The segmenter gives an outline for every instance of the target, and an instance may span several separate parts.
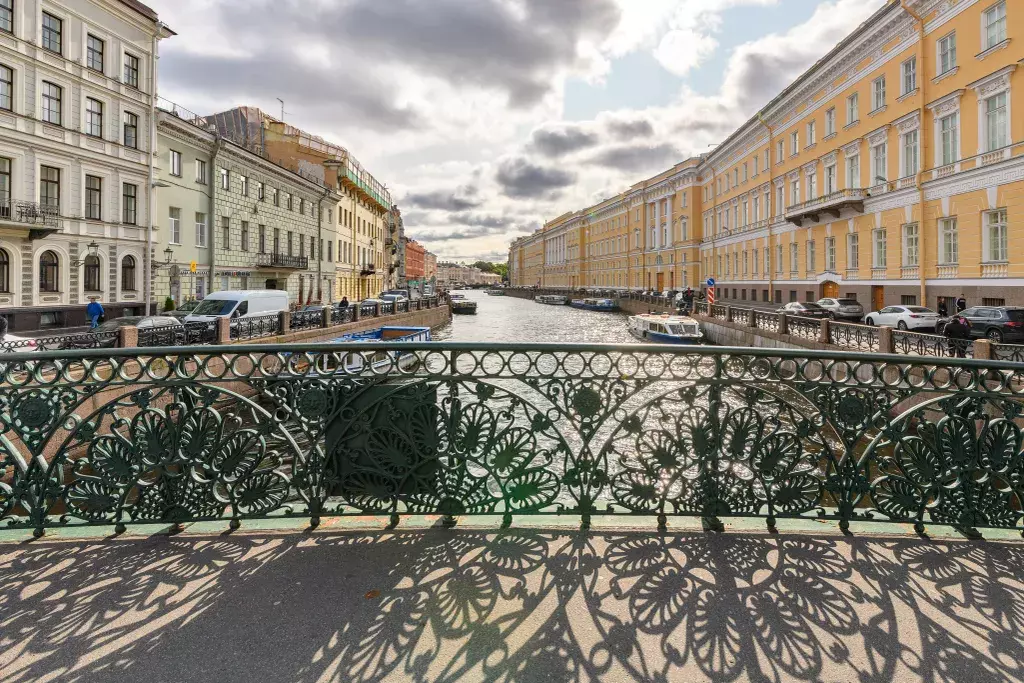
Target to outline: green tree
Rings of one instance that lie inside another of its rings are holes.
[[[508,273],[508,267],[506,263],[495,263],[497,264],[492,264],[493,268],[493,272],[500,275],[503,279],[507,279]]]
[[[489,262],[481,261],[477,261],[472,266],[485,273],[495,273],[494,264]]]

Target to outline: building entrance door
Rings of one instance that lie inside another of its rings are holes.
[[[839,294],[839,287],[837,283],[832,281],[827,281],[822,283],[821,288],[821,298],[838,298]]]
[[[878,311],[884,308],[884,286],[872,286],[871,296],[873,311]]]
[[[656,276],[656,291],[660,292],[664,290],[664,274],[660,272]]]

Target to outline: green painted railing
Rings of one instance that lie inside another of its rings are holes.
[[[10,354],[0,355],[0,525],[35,529],[76,524],[113,525],[228,520],[233,528],[250,518],[307,516],[313,526],[330,515],[378,515],[439,514],[448,525],[461,515],[498,515],[506,525],[521,514],[575,515],[587,526],[595,515],[649,515],[664,529],[670,516],[696,516],[717,527],[728,516],[761,517],[773,528],[778,518],[834,518],[844,530],[854,521],[906,521],[922,532],[925,524],[1021,529],[1023,484],[1024,364],[878,355],[743,349],[634,346],[473,345],[448,343],[158,349]]]

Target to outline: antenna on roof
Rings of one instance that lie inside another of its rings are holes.
[[[286,113],[285,108],[285,104],[284,100],[280,98],[276,98],[281,104],[281,116],[280,120],[283,122],[285,121],[285,117]]]

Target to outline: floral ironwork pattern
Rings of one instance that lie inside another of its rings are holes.
[[[251,517],[306,515],[315,526],[323,516],[439,514],[449,524],[461,515],[495,515],[510,525],[519,514],[576,515],[585,526],[597,515],[652,515],[663,528],[672,516],[696,516],[715,526],[728,516],[762,517],[770,527],[783,517],[813,517],[850,523],[891,520],[908,523],[1021,529],[1024,494],[1024,367],[1013,363],[822,352],[698,348],[377,343],[238,347],[177,353],[166,349],[17,353],[0,356],[0,523],[44,532],[47,527],[76,524],[182,523],[199,520],[228,520],[234,527]]]

